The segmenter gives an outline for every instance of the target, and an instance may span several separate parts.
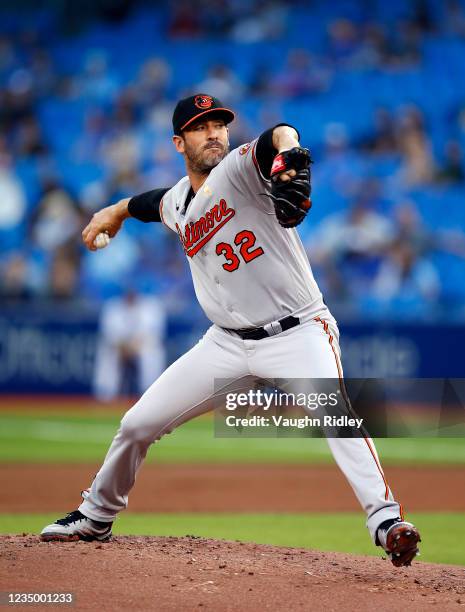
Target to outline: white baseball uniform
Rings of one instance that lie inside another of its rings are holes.
[[[214,407],[214,379],[239,379],[248,375],[265,378],[342,378],[337,324],[324,303],[297,231],[282,228],[276,220],[273,204],[269,197],[271,182],[263,175],[256,153],[256,140],[229,153],[210,173],[204,184],[189,202],[190,182],[186,176],[164,194],[159,213],[164,223],[178,234],[189,263],[198,300],[213,324],[199,342],[165,371],[124,416],[103,464],[79,510],[89,518],[100,521],[112,521],[127,505],[128,494],[135,481],[136,472],[152,443],[181,424]],[[328,438],[330,449],[367,515],[367,524],[372,538],[376,543],[376,530],[382,522],[402,515],[402,509],[394,499],[385,479],[373,442],[368,438]],[[274,334],[259,340],[245,340],[231,330],[264,326]],[[299,318],[300,324],[283,332],[275,322],[290,315]]]
[[[121,346],[128,345],[133,346],[134,358],[137,364],[137,387],[142,394],[153,381],[163,370],[165,366],[165,352],[163,344],[163,338],[165,323],[165,313],[159,300],[153,296],[136,295],[130,300],[127,295],[122,298],[114,298],[105,303],[100,314],[100,327],[94,374],[94,391],[97,398],[101,401],[110,401],[116,398],[120,390],[123,373],[123,366],[121,356]]]

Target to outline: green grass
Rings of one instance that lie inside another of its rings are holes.
[[[78,412],[74,409],[67,412],[64,407],[63,411],[0,411],[0,462],[101,462],[119,425],[120,415],[114,411]],[[215,438],[212,418],[201,417],[183,425],[151,448],[148,455],[148,461],[167,462],[194,462],[315,463],[333,462],[325,439],[279,438]],[[377,439],[377,448],[385,465],[410,463],[465,464],[465,445],[462,438],[429,438],[407,439]]]
[[[188,534],[214,538],[247,541],[284,546],[311,548],[321,550],[373,555],[381,555],[381,550],[372,545],[361,513],[307,514],[233,514],[229,513],[169,514],[141,514],[123,513],[115,524],[114,534],[155,535],[183,536]],[[416,513],[408,516],[416,524],[423,536],[421,548],[421,561],[465,565],[465,552],[463,545],[465,538],[465,513]],[[34,515],[18,514],[0,514],[0,533],[37,533],[47,524],[56,520],[57,515],[47,514]]]

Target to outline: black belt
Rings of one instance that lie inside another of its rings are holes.
[[[269,323],[261,327],[242,329],[233,329],[223,328],[227,331],[233,332],[245,340],[258,340],[275,335],[292,328],[300,324],[300,319],[292,316],[288,316],[280,320]]]

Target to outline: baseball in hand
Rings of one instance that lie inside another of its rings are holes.
[[[94,241],[94,246],[98,249],[102,249],[109,245],[110,241],[110,237],[108,233],[106,232],[102,232],[104,233],[99,233],[96,237]]]

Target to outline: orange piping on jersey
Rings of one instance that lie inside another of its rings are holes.
[[[255,154],[255,150],[256,144],[255,142],[252,148],[252,158],[254,165],[256,169],[260,176],[260,172],[257,160]]]
[[[343,380],[341,365],[333,344],[333,337],[329,331],[328,323],[317,317],[313,320],[322,324],[324,331],[328,336],[330,345],[334,355],[338,371],[340,389],[345,401],[349,413],[353,414],[351,407],[349,398],[348,398]],[[374,460],[381,475],[385,486],[385,500],[389,500],[389,487],[382,469],[378,460],[375,452],[368,438],[364,436],[365,443],[366,443]],[[402,507],[400,506],[402,515]]]

